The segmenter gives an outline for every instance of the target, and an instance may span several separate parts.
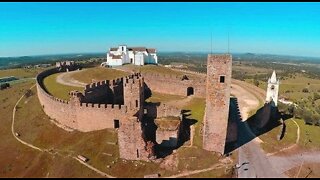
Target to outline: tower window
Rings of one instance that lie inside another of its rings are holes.
[[[224,83],[225,81],[225,76],[220,76],[220,83]]]
[[[188,87],[187,90],[187,96],[193,95],[194,93],[194,88],[192,87]]]
[[[114,128],[116,129],[120,127],[120,123],[118,119],[117,121],[115,118],[114,123]]]
[[[136,107],[138,107],[138,100],[136,100]]]

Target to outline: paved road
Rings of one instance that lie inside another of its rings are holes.
[[[239,135],[238,144],[241,145],[239,149],[238,170],[238,177],[244,178],[247,177],[286,177],[274,169],[267,156],[265,152],[261,148],[259,142],[259,138],[254,135],[245,120],[247,119],[247,113],[251,110],[257,108],[259,104],[259,100],[261,101],[263,99],[262,96],[263,93],[258,93],[254,90],[244,86],[246,84],[240,83],[235,83],[232,85],[234,90],[238,89],[237,91],[233,91],[234,94],[238,99],[239,106],[242,117],[245,117],[244,121],[239,122],[238,130]],[[245,93],[242,91],[246,91]]]
[[[238,170],[238,177],[242,178],[251,177],[259,177],[263,178],[278,177],[286,177],[280,173],[273,167],[265,153],[261,148],[258,141],[254,139],[254,136],[246,123],[243,123],[239,128],[242,137],[239,140],[241,144],[241,141],[246,141],[246,137],[247,138],[253,139],[248,143],[244,145],[239,148],[239,158],[238,165],[239,163],[240,167]]]

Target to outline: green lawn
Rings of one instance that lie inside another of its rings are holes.
[[[174,95],[160,93],[156,92],[152,92],[152,96],[147,99],[146,98],[146,102],[166,102],[174,100],[181,100],[185,98],[184,96]]]
[[[319,149],[320,147],[320,127],[318,126],[310,125],[306,125],[303,119],[296,119],[296,122],[299,124],[300,128],[300,138],[299,145],[307,149]]]
[[[111,80],[123,77],[129,75],[130,73],[110,68],[100,67],[93,67],[95,68],[90,68],[82,70],[71,75],[72,78],[81,82],[88,83],[86,84],[92,83],[93,79],[94,81]]]
[[[193,141],[193,145],[199,147],[197,148],[202,148],[202,134],[200,134],[200,130],[202,127],[204,115],[205,105],[205,99],[201,98],[193,98],[192,101],[185,106],[184,109],[189,110],[191,110],[191,115],[187,118],[194,119],[197,121],[195,125],[195,133]]]
[[[56,82],[56,79],[59,74],[61,74],[62,73],[57,73],[52,75],[51,75],[45,78],[44,81],[44,85],[48,92],[55,97],[65,100],[69,100],[70,99],[69,92],[73,90],[83,91],[82,90],[84,89],[81,87],[77,87],[64,85]]]

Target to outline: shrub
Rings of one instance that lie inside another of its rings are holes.
[[[318,93],[314,93],[313,96],[313,100],[315,101],[319,99],[320,99],[320,95]]]
[[[259,81],[255,79],[254,81],[254,85],[258,87],[259,85]]]
[[[309,92],[308,88],[303,88],[302,92],[307,93]]]

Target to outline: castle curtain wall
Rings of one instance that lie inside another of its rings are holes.
[[[41,73],[37,77],[37,90],[39,101],[42,106],[44,111],[49,117],[53,119],[59,123],[74,129],[85,132],[104,129],[107,128],[113,128],[115,119],[119,120],[123,120],[127,118],[126,111],[126,106],[122,105],[101,104],[83,103],[79,103],[71,101],[65,101],[54,97],[45,91],[42,81],[45,77],[58,72],[55,68]]]

